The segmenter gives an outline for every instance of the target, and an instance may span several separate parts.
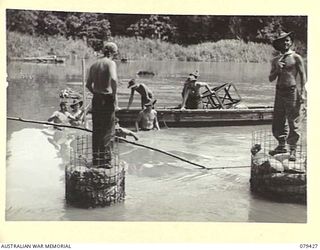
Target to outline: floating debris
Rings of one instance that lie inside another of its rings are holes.
[[[142,76],[147,77],[151,77],[155,76],[155,73],[151,71],[141,70],[137,72],[137,75],[141,77]]]

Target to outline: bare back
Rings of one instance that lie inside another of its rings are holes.
[[[88,82],[92,83],[93,81],[93,91],[94,93],[107,94],[112,93],[111,84],[111,79],[117,80],[116,71],[116,66],[114,62],[110,59],[105,57],[105,58],[100,59],[91,66],[90,69],[88,77]]]

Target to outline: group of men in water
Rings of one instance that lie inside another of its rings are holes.
[[[302,57],[291,49],[293,42],[293,32],[281,32],[277,38],[272,43],[275,49],[280,52],[272,61],[269,79],[271,81],[277,80],[272,129],[274,137],[278,140],[279,145],[275,149],[270,151],[269,154],[273,155],[287,152],[286,144],[289,144],[290,156],[289,160],[296,161],[296,153],[297,143],[300,137],[301,109],[301,105],[305,102],[305,86],[306,80],[305,71]],[[118,48],[116,44],[112,42],[107,42],[103,48],[104,56],[91,65],[86,84],[87,89],[93,94],[92,105],[93,137],[93,150],[104,150],[110,139],[110,135],[114,134],[115,126],[115,111],[118,110],[117,85],[118,81],[116,64],[113,60],[114,56],[118,53]],[[135,91],[141,95],[141,110],[137,118],[136,125],[136,131],[145,130],[160,129],[157,118],[157,113],[154,107],[156,100],[152,92],[144,83],[138,83],[133,79],[128,82],[128,87],[131,91],[127,108],[128,110],[132,104]],[[182,97],[181,110],[202,108],[202,98],[200,90],[204,86],[210,93],[211,90],[207,83],[202,83],[197,81],[199,75],[197,71],[190,74],[184,84],[182,92]],[[48,119],[55,122],[57,118],[64,122],[67,119],[76,124],[83,118],[83,113],[76,110],[83,104],[80,102],[72,104],[74,111],[70,113],[66,110],[66,104],[60,103],[61,110]],[[297,76],[300,75],[300,85],[297,84]]]

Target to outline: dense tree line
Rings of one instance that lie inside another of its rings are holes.
[[[79,38],[86,40],[88,44],[96,50],[101,48],[103,40],[107,40],[112,36],[132,36],[138,38],[145,38],[158,39],[183,45],[197,44],[203,42],[216,41],[224,39],[240,39],[246,42],[251,41],[255,42],[270,43],[280,30],[295,31],[297,41],[306,46],[307,42],[307,16],[228,16],[206,15],[153,15],[119,14],[91,13],[48,11],[20,10],[8,9],[6,13],[7,27],[7,31],[14,31],[36,35],[48,36],[59,35],[74,39]]]

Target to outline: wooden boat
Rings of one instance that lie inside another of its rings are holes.
[[[157,108],[158,119],[161,126],[182,127],[220,126],[233,125],[254,125],[270,123],[272,121],[273,111],[273,107],[269,106],[257,106],[247,107],[243,105],[240,105],[241,98],[235,86],[231,83],[225,83],[202,93],[203,109],[190,109],[182,110],[178,108]],[[129,110],[121,110],[117,111],[116,115],[119,119],[120,126],[133,126],[141,109],[131,109]]]
[[[204,107],[203,109],[188,109],[182,110],[178,107],[161,107],[156,107],[159,124],[160,126],[179,127],[195,127],[218,126],[226,126],[231,125],[235,126],[242,125],[258,125],[271,123],[273,114],[273,106],[251,106],[247,107],[240,103],[241,98],[235,87],[232,83],[226,83],[210,90],[205,91],[202,95]],[[141,109],[139,108],[132,108],[130,109],[121,109],[116,112],[116,116],[119,120],[120,127],[133,127]],[[79,98],[81,95],[69,88],[68,88],[60,92],[60,100]],[[86,109],[87,116],[86,117],[88,121],[91,120],[91,101],[87,100],[88,107]]]
[[[43,57],[34,57],[16,58],[10,58],[10,60],[15,61],[29,62],[34,63],[52,63],[54,64],[65,63],[65,58],[53,56],[45,56]]]
[[[233,126],[242,125],[255,125],[272,123],[273,107],[265,106],[257,106],[253,107],[234,109],[207,109],[187,110],[183,110],[171,108],[156,108],[160,126],[179,127],[191,127],[220,126],[235,125]],[[124,109],[116,112],[116,115],[119,119],[120,126],[133,126],[141,109]]]

